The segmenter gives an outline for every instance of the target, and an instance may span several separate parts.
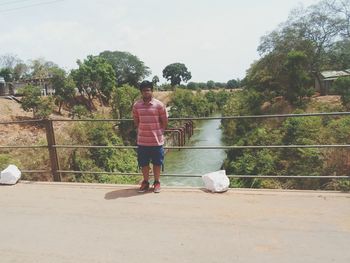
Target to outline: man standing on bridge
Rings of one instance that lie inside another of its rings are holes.
[[[153,165],[154,183],[154,193],[160,193],[160,173],[164,158],[164,151],[163,147],[164,141],[164,130],[166,129],[168,122],[167,114],[165,105],[161,102],[153,97],[153,83],[148,81],[143,81],[140,85],[140,91],[143,99],[138,100],[133,106],[133,115],[134,123],[137,129],[137,143],[138,147],[137,152],[139,165],[142,169],[143,181],[139,190],[140,193],[146,192],[149,188],[149,173],[150,169],[149,164],[151,160]]]

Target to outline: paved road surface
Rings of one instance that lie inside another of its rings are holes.
[[[109,262],[237,262],[297,262],[318,263],[325,262],[350,263],[350,194],[333,192],[270,191],[262,190],[231,190],[223,194],[211,194],[198,189],[183,189],[166,188],[159,194],[137,194],[134,186],[50,183],[31,183],[23,182],[14,186],[0,186],[0,263],[15,262],[25,263],[52,262]]]

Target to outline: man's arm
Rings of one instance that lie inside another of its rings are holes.
[[[160,121],[161,127],[164,131],[167,127],[168,123],[168,118],[166,110],[166,108],[167,107],[163,106],[161,111],[160,112]]]
[[[138,129],[139,123],[139,118],[138,113],[134,105],[133,107],[133,111],[132,109],[134,124],[136,129],[137,127]]]

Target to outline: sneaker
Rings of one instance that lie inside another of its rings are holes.
[[[149,187],[149,182],[147,181],[143,181],[141,184],[141,186],[138,191],[139,193],[143,193],[147,191],[148,191]]]
[[[159,181],[155,181],[153,185],[154,189],[154,193],[159,193],[161,189],[160,184],[160,182]]]

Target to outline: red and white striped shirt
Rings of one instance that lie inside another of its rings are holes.
[[[160,101],[154,98],[152,98],[150,102],[144,102],[142,99],[137,101],[133,106],[133,118],[138,121],[138,127],[137,144],[144,146],[159,146],[164,144],[164,138],[163,134],[164,132],[161,123],[167,123],[167,114],[165,105]]]

